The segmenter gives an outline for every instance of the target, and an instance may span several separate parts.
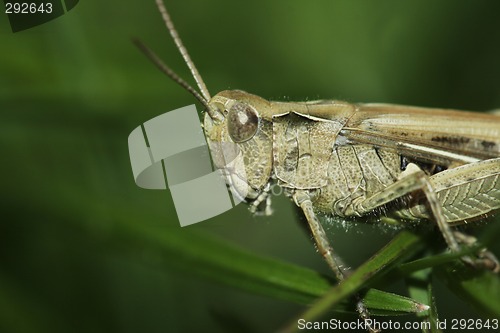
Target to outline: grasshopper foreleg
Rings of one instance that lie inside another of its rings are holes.
[[[273,211],[271,205],[271,198],[270,193],[271,189],[271,185],[272,184],[268,183],[260,194],[251,202],[249,206],[249,210],[252,214],[259,215],[268,216],[272,215]]]

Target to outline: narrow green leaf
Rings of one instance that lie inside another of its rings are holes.
[[[363,301],[367,308],[369,308],[371,315],[380,316],[388,315],[392,316],[400,314],[417,313],[421,312],[426,308],[424,304],[420,303],[414,299],[392,293],[382,291],[371,288],[363,297]],[[351,307],[350,310],[353,311],[354,307]]]
[[[421,302],[425,304],[428,302],[428,287],[430,283],[430,270],[429,269],[425,270],[420,270],[414,273],[410,276],[405,279],[409,292],[410,296],[417,301]],[[419,313],[416,315],[424,320],[428,317],[428,311],[423,311]]]
[[[441,330],[439,329],[437,324],[438,318],[432,290],[432,277],[430,269],[415,271],[413,274],[406,279],[406,283],[408,284],[410,295],[417,300],[429,304],[427,310],[416,314],[418,318],[420,318],[422,324],[421,327],[423,333],[441,333]]]
[[[481,245],[472,245],[474,246],[464,247],[461,251],[454,253],[449,252],[426,257],[422,258],[406,263],[401,264],[396,270],[399,271],[400,275],[404,276],[420,270],[422,270],[444,264],[460,258],[465,255],[477,252],[481,247]]]
[[[124,237],[129,245],[134,244],[136,249],[147,249],[161,259],[153,264],[174,266],[185,271],[254,293],[301,303],[307,304],[330,288],[331,284],[328,278],[310,269],[283,262],[272,258],[259,256],[239,248],[215,237],[190,230],[184,229],[180,232],[174,230],[137,228],[139,224],[134,222],[121,225],[120,235],[117,244],[123,243]]]
[[[159,230],[146,230],[137,223],[128,223],[121,225],[123,236],[131,238],[126,243],[136,242],[139,236],[142,240],[141,244],[147,244],[149,249],[165,256],[164,260],[160,261],[161,265],[169,263],[168,258],[175,254],[176,260],[171,262],[181,268],[219,282],[251,292],[304,304],[309,304],[319,297],[323,296],[331,287],[334,282],[326,277],[310,269],[268,258],[258,256],[205,234],[196,233],[188,229],[184,229],[182,233]],[[374,315],[394,315],[412,313],[421,311],[421,305],[410,298],[374,289],[370,289],[364,297],[365,304]],[[333,311],[355,313],[355,303],[345,301],[337,305]]]
[[[436,304],[435,299],[433,293],[433,289],[431,281],[429,281],[428,288],[428,304],[430,304],[429,315],[429,321],[431,325],[430,330],[431,333],[442,333],[442,331],[438,326],[439,319],[438,316]]]
[[[163,218],[150,211],[139,212],[121,203],[113,203],[111,199],[104,208],[114,222],[103,229],[95,230],[96,225],[85,223],[80,224],[84,232],[97,233],[103,242],[101,246],[114,248],[116,252],[122,255],[139,255],[144,261],[144,253],[149,253],[153,259],[150,263],[158,267],[174,267],[185,272],[204,277],[220,283],[253,293],[303,304],[310,304],[327,292],[335,282],[326,276],[307,268],[280,261],[272,258],[256,255],[209,234],[178,227],[155,227],[139,221],[156,220]],[[402,296],[371,289],[365,295],[366,306],[375,315],[397,315],[418,311],[419,305],[412,300]],[[58,209],[59,213],[69,212],[73,213],[81,208],[79,203],[83,194],[73,191],[65,197],[64,210]],[[408,233],[404,240],[396,242],[395,246],[400,249],[401,255],[405,253],[405,247],[417,242],[417,237]],[[99,202],[88,202],[82,213],[100,215],[103,207]],[[346,299],[331,310],[354,313],[356,305]]]
[[[388,271],[388,268],[397,261],[417,252],[423,245],[419,236],[406,230],[401,232],[388,244],[369,260],[362,265],[348,277],[338,285],[332,288],[324,297],[319,300],[308,310],[298,317],[307,321],[313,321],[344,299],[352,295],[361,288],[367,286],[375,277],[379,277]],[[291,322],[285,329],[285,331],[294,332],[297,328],[296,323],[298,319]]]

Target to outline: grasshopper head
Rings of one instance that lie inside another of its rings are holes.
[[[269,102],[257,96],[238,90],[231,90],[221,92],[210,99],[208,105],[211,110],[205,114],[204,123],[205,132],[215,166],[220,169],[226,177],[226,181],[233,191],[243,198],[247,197],[252,198],[268,183],[272,169],[272,124],[268,116],[271,106]]]

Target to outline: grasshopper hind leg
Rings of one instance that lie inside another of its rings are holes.
[[[433,190],[440,204],[446,225],[466,220],[477,218],[500,208],[500,158],[494,158],[464,165],[460,167],[449,169],[431,176],[430,180],[432,183]],[[485,249],[483,249],[477,253],[475,257],[463,257],[462,260],[466,263],[474,267],[489,269],[496,273],[500,272],[500,265],[496,257],[490,252]],[[466,235],[459,232],[453,232],[452,236],[461,245],[469,245],[477,243],[475,238]],[[410,209],[413,215],[418,216],[425,209],[423,205],[417,205]]]
[[[448,246],[452,252],[459,252],[461,248],[460,244],[470,244],[465,237],[457,237],[450,227],[450,214],[452,208],[460,205],[453,200],[451,205],[447,203],[447,198],[456,198],[450,194],[453,189],[447,183],[459,184],[459,179],[466,179],[461,175],[472,169],[483,171],[482,178],[475,180],[468,180],[466,185],[470,186],[469,193],[472,197],[472,188],[477,197],[485,197],[489,208],[493,209],[499,203],[491,193],[497,193],[497,172],[499,160],[490,160],[468,165],[458,169],[449,169],[433,176],[429,176],[415,164],[410,163],[405,171],[401,175],[400,179],[383,190],[355,204],[355,211],[362,215],[394,200],[416,191],[422,191],[427,206],[421,205],[410,209],[410,213],[416,217],[432,218],[439,228]],[[492,253],[482,250],[475,259],[469,256],[462,257],[462,261],[475,267],[485,267],[496,272],[500,270],[498,261]],[[458,216],[463,219],[473,217],[469,215]],[[481,185],[473,184],[475,182],[481,183]],[[464,208],[459,211],[464,212]]]

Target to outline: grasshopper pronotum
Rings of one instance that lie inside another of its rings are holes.
[[[270,201],[269,192],[270,184],[277,182],[303,211],[319,250],[339,281],[343,280],[348,271],[334,252],[317,217],[317,213],[332,214],[339,216],[361,216],[404,197],[411,198],[392,212],[397,216],[411,220],[428,219],[436,223],[451,251],[459,251],[461,242],[470,239],[450,229],[453,225],[484,216],[500,207],[500,117],[496,115],[385,104],[353,104],[340,101],[326,100],[303,102],[272,102],[240,90],[225,90],[212,97],[183,45],[161,0],[155,0],[170,33],[197,83],[199,92],[190,86],[158,59],[152,51],[137,41],[138,46],[164,72],[196,97],[205,106],[204,129],[215,166],[226,169],[227,179],[236,190],[243,186],[249,191],[243,191],[252,211],[262,210],[266,212]],[[475,257],[463,257],[466,263],[499,271],[498,260],[490,253],[484,250]],[[236,145],[245,163],[228,166],[221,143]]]

